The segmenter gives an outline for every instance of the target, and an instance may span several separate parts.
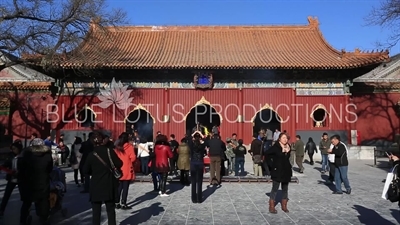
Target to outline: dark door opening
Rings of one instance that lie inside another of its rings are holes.
[[[197,122],[198,122],[205,127],[206,127],[209,132],[211,132],[213,126],[220,126],[221,122],[221,119],[219,115],[214,108],[209,105],[206,105],[202,104],[204,105],[199,105],[192,109],[189,113],[186,118],[186,131],[188,135],[191,135],[192,133],[193,128],[196,126]]]
[[[131,132],[131,125],[134,125],[135,128],[138,132],[140,137],[145,138],[147,142],[152,142],[153,140],[153,127],[154,121],[150,114],[146,111],[141,109],[137,109],[130,113],[126,119],[126,132]]]
[[[267,129],[267,128],[274,132],[277,129],[281,131],[281,120],[278,114],[276,113],[272,110],[268,109],[264,109],[257,113],[253,121],[253,133],[256,134],[262,129]]]
[[[77,119],[81,127],[92,128],[94,127],[95,119],[95,115],[92,110],[88,109],[83,109],[83,110],[79,112]]]
[[[327,111],[321,108],[316,110],[315,110],[312,115],[313,122],[313,126],[316,127],[327,127],[327,122],[326,117],[327,119]]]

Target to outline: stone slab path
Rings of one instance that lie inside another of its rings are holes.
[[[168,225],[204,225],[259,225],[263,224],[280,225],[296,224],[301,225],[344,225],[348,224],[389,225],[400,224],[399,207],[381,198],[381,194],[383,186],[382,180],[386,177],[386,170],[372,167],[372,161],[359,161],[350,161],[349,176],[353,191],[352,195],[332,195],[331,187],[326,185],[322,182],[325,176],[320,174],[318,169],[320,165],[305,165],[306,169],[304,174],[295,174],[300,180],[300,184],[290,184],[289,189],[290,200],[288,205],[290,212],[285,214],[277,204],[278,214],[272,215],[268,213],[267,196],[271,188],[271,184],[263,183],[236,183],[224,184],[218,189],[203,187],[205,200],[202,204],[191,204],[190,199],[190,187],[183,187],[178,184],[168,185],[170,197],[161,197],[151,192],[153,186],[149,183],[139,183],[130,185],[129,200],[134,209],[126,211],[118,210],[117,215],[118,224],[125,225]],[[87,194],[78,193],[81,189],[76,187],[72,181],[72,174],[68,172],[68,192],[65,198],[64,205],[69,211],[68,218],[63,218],[60,213],[53,217],[53,224],[66,225],[74,224],[85,225],[91,225],[91,212]],[[18,225],[18,220],[20,203],[17,190],[15,191],[6,211],[4,218],[0,220],[0,224],[9,225]],[[0,181],[0,196],[2,196],[5,185],[4,181]],[[103,222],[107,224],[105,208],[103,214]],[[38,223],[35,216],[33,225]]]

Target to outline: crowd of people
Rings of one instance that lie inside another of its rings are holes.
[[[21,141],[15,141],[11,146],[12,154],[2,168],[7,174],[7,186],[0,207],[0,214],[3,214],[9,198],[14,188],[18,185],[22,203],[20,219],[21,224],[26,224],[31,204],[35,203],[36,212],[43,224],[49,224],[50,208],[48,201],[50,192],[49,188],[50,174],[58,159],[53,158],[51,152],[51,146],[63,147],[61,162],[70,164],[74,174],[74,180],[77,186],[83,185],[82,193],[89,193],[89,199],[92,205],[92,224],[97,225],[101,224],[101,206],[105,203],[108,219],[108,225],[116,225],[116,216],[115,209],[128,210],[132,208],[126,202],[131,181],[135,180],[135,161],[140,161],[141,172],[152,177],[155,192],[162,197],[167,197],[167,181],[168,175],[177,175],[179,170],[181,185],[191,185],[191,199],[193,203],[203,203],[202,188],[205,168],[204,157],[209,158],[210,168],[210,176],[209,185],[217,187],[221,185],[221,176],[232,174],[236,176],[245,175],[244,166],[246,153],[252,155],[254,176],[266,176],[272,180],[272,187],[269,202],[269,212],[275,214],[276,196],[280,185],[282,190],[281,209],[288,214],[288,188],[292,178],[294,162],[296,163],[300,173],[304,172],[303,162],[305,152],[310,158],[310,164],[314,163],[313,154],[318,152],[316,143],[310,138],[305,145],[298,134],[291,144],[289,134],[276,130],[274,134],[270,129],[261,129],[259,133],[255,134],[249,150],[243,145],[243,141],[234,134],[224,142],[220,136],[218,128],[207,134],[196,128],[191,134],[187,135],[178,142],[173,134],[168,138],[159,131],[152,145],[139,135],[136,129],[131,133],[122,133],[116,141],[99,131],[92,132],[88,135],[88,139],[84,141],[80,137],[76,137],[70,151],[63,143],[63,137],[56,143],[52,142],[50,138],[43,140],[34,135],[29,147],[23,149]],[[335,135],[328,139],[328,135],[323,133],[319,146],[322,156],[322,173],[330,172],[329,181],[336,183],[336,190],[333,194],[344,194],[340,184],[344,183],[347,195],[351,193],[351,189],[347,176],[347,148],[340,140],[339,136]]]

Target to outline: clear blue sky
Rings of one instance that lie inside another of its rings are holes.
[[[390,32],[379,27],[375,27],[366,25],[365,18],[373,7],[379,5],[380,0],[261,0],[238,0],[234,1],[230,0],[182,0],[178,1],[168,0],[144,0],[140,1],[134,0],[107,0],[110,7],[120,7],[127,11],[128,15],[128,21],[130,25],[268,25],[273,24],[281,25],[302,24],[307,24],[307,16],[313,16],[318,18],[320,23],[320,28],[326,40],[334,47],[339,50],[344,48],[348,51],[352,51],[356,48],[363,50],[369,50],[378,49],[377,41],[385,42],[389,36]],[[400,52],[400,44],[390,50],[391,56]]]

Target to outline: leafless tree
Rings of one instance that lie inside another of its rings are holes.
[[[400,40],[400,0],[382,0],[377,7],[374,7],[366,18],[368,25],[382,26],[382,28],[390,30],[391,33],[385,44],[379,44],[385,47],[390,48],[396,45]]]
[[[107,7],[104,0],[4,0],[0,2],[0,51],[17,56],[13,61],[20,61],[23,55],[40,56],[41,65],[50,65],[55,56],[61,53],[70,51],[76,48],[86,37],[91,23],[99,27],[115,25],[125,22],[125,12],[120,9],[112,9]]]

